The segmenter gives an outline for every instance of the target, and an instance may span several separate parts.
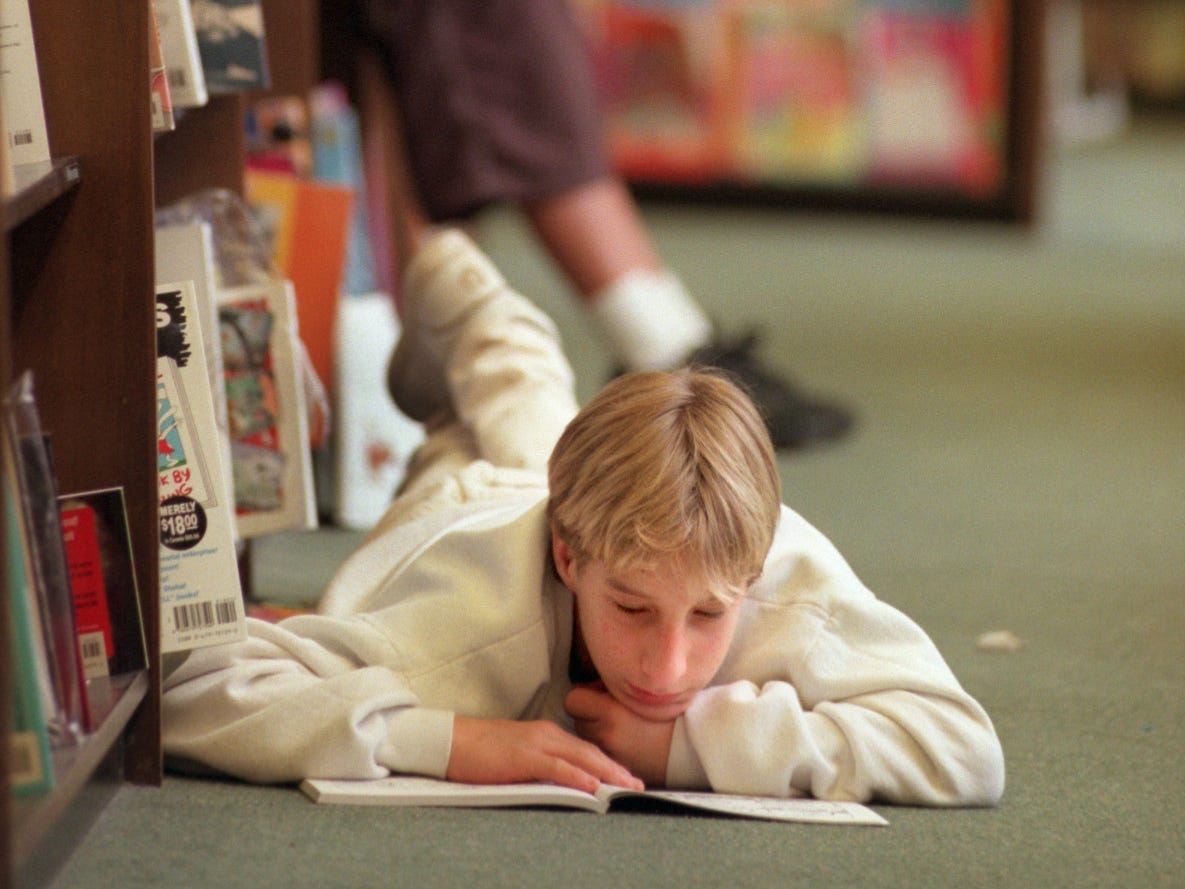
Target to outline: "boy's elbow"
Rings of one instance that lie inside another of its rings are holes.
[[[1002,747],[995,733],[988,727],[982,736],[970,738],[957,756],[958,767],[948,772],[949,788],[948,806],[995,807],[1002,800],[1005,784],[1005,765]]]

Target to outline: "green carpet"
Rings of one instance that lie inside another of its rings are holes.
[[[891,824],[883,829],[779,825],[694,816],[533,812],[401,811],[315,806],[295,791],[168,776],[162,789],[121,789],[55,886],[517,887],[1054,886],[1181,887],[1185,856],[1185,508],[1185,140],[1155,130],[1132,142],[1060,156],[1051,174],[1046,219],[1030,234],[993,226],[678,207],[647,208],[662,250],[726,329],[760,328],[764,355],[806,387],[844,399],[858,414],[857,431],[843,443],[782,458],[785,498],[833,539],[872,589],[919,620],[996,722],[1007,756],[1008,786],[1000,809],[947,811],[879,807]],[[558,317],[587,398],[611,366],[559,281],[512,216],[496,212],[481,222],[480,238],[511,280]],[[340,532],[269,541],[257,550],[257,586],[264,597],[308,598],[354,539]],[[1007,628],[1026,642],[1015,654],[977,651],[979,633]]]

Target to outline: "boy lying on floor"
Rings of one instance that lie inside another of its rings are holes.
[[[164,683],[165,754],[257,783],[415,773],[475,783],[545,780],[593,792],[600,782],[926,805],[993,805],[1003,793],[1002,750],[986,712],[961,687],[926,634],[906,616],[871,595],[824,536],[780,502],[779,479],[766,427],[745,394],[717,374],[698,370],[621,376],[578,413],[571,374],[550,319],[509,287],[483,254],[459,231],[444,231],[429,241],[408,266],[403,337],[391,363],[395,402],[430,430],[404,488],[374,531],[334,576],[316,614],[251,625],[246,642],[195,651]]]

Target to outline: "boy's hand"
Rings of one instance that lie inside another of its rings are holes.
[[[651,721],[636,715],[609,694],[598,684],[576,686],[565,699],[565,709],[574,720],[576,732],[580,737],[592,742],[645,781],[647,786],[665,786],[667,764],[675,721]]]
[[[452,743],[446,776],[451,781],[480,784],[497,784],[536,781],[550,782],[594,794],[602,782],[641,789],[642,783],[623,766],[613,760],[595,744],[579,739],[552,722],[539,721],[488,720],[455,716]]]

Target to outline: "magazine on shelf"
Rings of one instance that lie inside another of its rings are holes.
[[[265,89],[271,85],[267,62],[263,11],[261,0],[191,0],[191,9],[207,88],[212,95],[246,90]]]
[[[157,326],[158,474],[159,489],[161,649],[164,653],[240,640],[246,635],[243,599],[233,533],[233,504],[227,497],[221,446],[216,427],[211,387],[204,360],[204,345],[193,283],[185,281],[156,285]]]
[[[530,783],[495,785],[465,784],[424,777],[400,775],[368,780],[305,779],[299,788],[316,803],[392,806],[485,808],[490,807],[540,807],[565,808],[601,814],[632,807],[673,811],[694,811],[760,820],[856,825],[883,826],[889,823],[873,810],[858,803],[825,801],[808,798],[777,798],[696,791],[636,790],[605,784],[594,794],[552,784]]]
[[[239,536],[246,538],[280,531],[307,530],[317,527],[307,408],[300,363],[301,354],[291,282],[277,279],[219,290],[218,299],[235,491],[235,518]]]

